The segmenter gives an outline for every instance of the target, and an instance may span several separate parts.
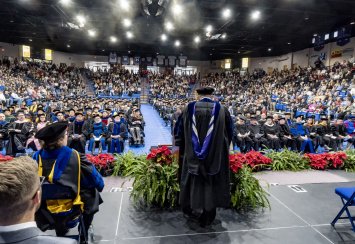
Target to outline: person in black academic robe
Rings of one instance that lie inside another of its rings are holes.
[[[88,131],[85,130],[85,124],[84,126],[85,121],[84,120],[83,113],[77,111],[75,121],[69,124],[68,135],[68,146],[80,152],[81,153],[85,153],[86,142],[88,135]]]
[[[7,140],[8,134],[8,128],[9,124],[5,119],[5,114],[1,113],[0,114],[0,151],[2,151],[4,146],[4,141]]]
[[[184,213],[190,217],[197,218],[203,227],[211,224],[216,216],[216,207],[230,207],[229,150],[233,135],[233,124],[228,110],[218,102],[212,101],[213,88],[201,88],[197,90],[200,101],[189,103],[182,113],[176,125],[175,133],[176,137],[175,142],[179,147],[180,153],[183,157],[181,168],[180,189],[180,203]],[[197,210],[202,210],[202,214],[198,216],[193,212]]]
[[[262,128],[263,133],[264,131],[264,136],[267,140],[267,145],[268,149],[278,150],[281,148],[280,141],[280,127],[276,124],[273,121],[273,117],[271,116],[267,116],[266,121],[263,125]]]
[[[317,127],[317,134],[319,135],[320,141],[320,146],[324,147],[326,150],[330,150],[335,151],[337,147],[336,138],[337,137],[333,135],[333,132],[331,127],[328,122],[328,118],[324,115],[322,115],[321,118],[321,120]]]
[[[259,151],[261,147],[265,147],[265,146],[267,142],[266,138],[264,136],[261,125],[259,124],[257,119],[255,116],[251,116],[250,125],[249,123],[248,127],[250,131],[251,132],[250,137],[253,141],[253,148],[255,151]]]
[[[281,147],[285,148],[289,148],[294,151],[297,151],[297,143],[295,139],[293,137],[290,131],[290,128],[286,122],[286,121],[285,117],[280,117],[279,121],[280,133]]]
[[[86,230],[86,238],[88,241],[88,231],[95,215],[99,210],[99,205],[103,203],[100,194],[104,187],[104,182],[102,177],[93,165],[87,159],[84,154],[77,153],[77,151],[66,146],[68,137],[66,131],[68,126],[67,122],[56,122],[45,127],[37,132],[35,137],[41,141],[42,149],[36,152],[33,157],[39,165],[39,176],[45,176],[47,182],[70,188],[73,193],[76,197],[73,202],[73,206],[70,211],[63,211],[57,214],[51,214],[49,206],[56,207],[56,209],[64,209],[58,207],[62,206],[60,202],[53,202],[43,201],[41,207],[36,214],[36,221],[39,228],[44,231],[49,228],[49,224],[53,220],[56,232],[58,236],[64,236],[68,231],[70,227],[67,225],[67,221],[72,219],[73,215],[77,212],[79,208],[82,209],[84,223]],[[81,236],[81,241],[85,239]]]
[[[243,116],[239,116],[235,127],[234,134],[235,141],[241,152],[244,153],[249,152],[251,148],[253,145],[253,141],[250,136],[251,134],[251,132],[245,122],[246,122],[246,118]]]
[[[27,140],[32,136],[34,132],[34,128],[32,123],[30,122],[26,122],[24,113],[21,109],[17,113],[17,120],[9,124],[8,129],[8,139],[9,139],[6,150],[6,155],[16,156],[17,153],[25,153],[25,148]]]
[[[334,124],[332,126],[331,124],[331,129],[333,132],[333,136],[337,137],[336,138],[337,148],[337,150],[342,150],[343,148],[343,142],[348,139],[349,139],[349,136],[348,136],[346,127],[345,127],[343,119],[338,117],[338,118]]]

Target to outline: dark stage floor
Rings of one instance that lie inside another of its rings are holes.
[[[306,184],[300,185],[307,191],[300,193],[295,192],[287,185],[269,186],[271,209],[243,214],[239,214],[230,210],[219,210],[215,221],[212,226],[206,229],[201,228],[196,222],[187,221],[179,211],[143,210],[133,207],[129,198],[129,192],[123,188],[124,192],[104,192],[103,197],[105,202],[102,206],[94,221],[95,243],[109,244],[114,243],[145,243],[213,243],[284,244],[355,243],[355,234],[351,229],[351,225],[347,220],[343,220],[333,229],[329,224],[342,206],[340,200],[334,193],[335,188],[341,186],[353,186],[355,182],[313,184]]]

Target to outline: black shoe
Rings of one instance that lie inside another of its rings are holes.
[[[199,219],[200,225],[203,228],[210,226],[213,222],[216,216],[216,209],[213,209],[209,211],[204,210]]]
[[[183,209],[184,217],[187,219],[191,220],[195,220],[195,221],[199,220],[199,219],[201,215],[202,214],[195,211],[190,208],[185,208]]]

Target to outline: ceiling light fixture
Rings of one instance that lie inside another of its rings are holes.
[[[72,4],[72,0],[60,0],[59,3],[64,6],[70,6]]]
[[[117,38],[115,36],[111,36],[110,39],[111,44],[112,43],[116,43],[117,42]]]
[[[127,31],[126,34],[127,38],[129,39],[133,38],[133,33],[129,31]]]
[[[227,35],[225,32],[224,34],[222,34],[221,38],[224,39],[228,36]]]
[[[194,41],[196,43],[200,43],[200,41],[201,41],[199,36],[195,36]]]
[[[127,28],[131,26],[132,24],[131,20],[126,18],[124,19],[123,20],[123,26]]]
[[[181,44],[179,40],[176,40],[174,45],[177,47],[179,47]]]
[[[355,21],[354,21],[349,24],[351,25],[355,25]]]
[[[318,35],[316,33],[312,35],[315,37]]]
[[[208,25],[208,27],[207,25],[205,29],[207,33],[210,33],[213,29],[212,25]]]
[[[183,8],[181,4],[177,3],[176,3],[172,6],[172,10],[173,14],[178,16],[182,14],[183,10]]]
[[[32,39],[29,39],[30,42],[32,42]]]
[[[161,40],[164,41],[168,40],[167,39],[167,35],[166,34],[162,34],[161,36]]]
[[[261,13],[259,10],[256,10],[250,13],[252,14],[250,15],[252,20],[256,20],[260,19]]]
[[[88,35],[91,37],[95,37],[97,33],[96,32],[95,30],[91,29],[92,30],[88,30]]]
[[[128,10],[129,12],[130,6],[129,1],[127,0],[117,0],[119,1],[119,5],[121,9],[127,12]]]
[[[272,49],[270,48],[268,48],[268,50],[270,53]]]
[[[166,22],[165,27],[167,31],[170,31],[174,29],[174,25],[170,22]]]
[[[86,18],[85,17],[81,15],[77,15],[76,18],[76,19],[78,23],[80,28],[84,27],[86,23]]]
[[[231,17],[231,10],[229,9],[224,9],[222,13],[223,18],[226,19],[227,19]]]
[[[289,45],[291,45],[291,42],[286,43]]]
[[[68,43],[67,46],[67,48],[70,48],[71,47]]]

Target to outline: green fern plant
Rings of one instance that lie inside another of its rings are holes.
[[[232,180],[231,199],[231,203],[233,208],[238,211],[243,210],[253,210],[260,207],[263,208],[270,208],[270,204],[267,196],[267,192],[260,185],[258,180],[253,176],[252,169],[244,166],[236,173],[232,173]]]
[[[310,169],[309,163],[307,159],[303,157],[300,153],[292,151],[286,149],[280,152],[272,151],[267,153],[266,156],[272,159],[271,169],[274,171],[288,170],[293,171],[299,171],[303,170]]]
[[[346,150],[345,152],[347,156],[347,157],[344,161],[343,169],[344,167],[345,171],[350,172],[355,172],[355,150],[353,149],[351,150]]]

